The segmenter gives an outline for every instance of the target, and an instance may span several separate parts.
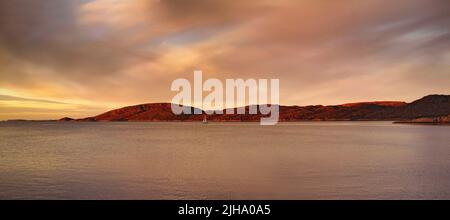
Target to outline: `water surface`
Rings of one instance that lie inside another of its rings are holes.
[[[275,126],[261,126],[257,123],[210,123],[206,125],[199,123],[119,123],[3,122],[0,126],[0,199],[450,199],[450,126],[395,125],[388,122],[320,122],[280,123]]]

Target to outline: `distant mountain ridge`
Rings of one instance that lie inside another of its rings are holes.
[[[394,101],[368,102],[353,103],[325,106],[321,105],[303,106],[280,106],[279,121],[350,121],[367,120],[371,121],[380,120],[398,120],[403,121],[421,118],[450,116],[450,95],[429,95],[410,103]],[[186,114],[176,115],[171,112],[171,103],[148,103],[120,108],[106,112],[96,116],[80,119],[76,119],[76,121],[201,121],[206,113],[198,115],[192,114]],[[261,117],[267,117],[266,115],[256,114],[219,114],[207,115],[209,121],[259,121]],[[63,117],[62,121],[70,121],[73,119]],[[194,108],[186,106],[185,108],[191,108],[193,113]],[[248,112],[248,106],[246,106],[246,112]]]

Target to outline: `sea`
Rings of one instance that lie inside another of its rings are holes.
[[[293,122],[279,123],[274,126],[262,126],[258,123],[230,122],[204,124],[200,122],[31,122],[11,121],[0,123],[0,199],[217,199],[314,199],[450,199],[450,126],[395,124],[391,122]]]

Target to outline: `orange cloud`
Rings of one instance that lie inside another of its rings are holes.
[[[449,66],[450,30],[449,2],[445,0],[402,0],[393,2],[385,0],[306,1],[288,0],[279,1],[255,0],[237,2],[224,0],[194,0],[189,2],[182,0],[98,0],[86,1],[64,0],[21,1],[0,1],[0,95],[9,95],[74,103],[79,106],[76,112],[67,107],[69,115],[91,115],[92,111],[136,103],[170,101],[173,95],[169,90],[171,81],[179,77],[190,78],[195,69],[203,70],[206,77],[224,78],[279,78],[281,85],[281,103],[301,105],[308,104],[333,104],[346,102],[395,99],[409,101],[430,93],[450,93],[448,82],[450,78]],[[4,118],[21,116],[33,118],[59,116],[47,104],[39,103],[27,104],[8,101],[0,110]],[[18,111],[41,106],[48,112],[25,111],[20,115],[14,115],[12,109]]]

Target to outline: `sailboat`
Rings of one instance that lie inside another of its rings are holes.
[[[207,117],[205,115],[203,119],[203,124],[207,124],[208,122],[207,121]]]

